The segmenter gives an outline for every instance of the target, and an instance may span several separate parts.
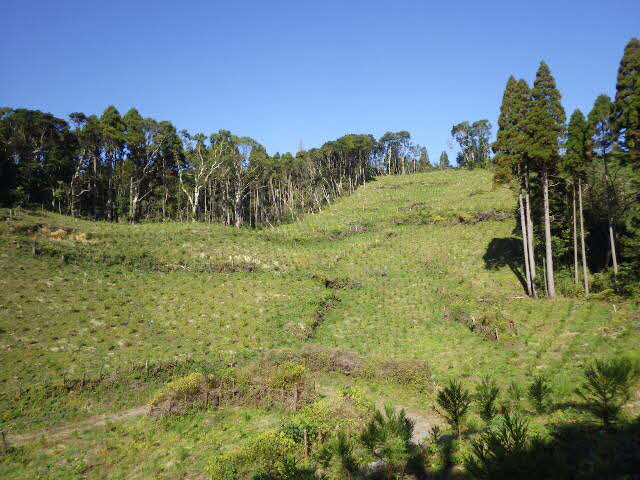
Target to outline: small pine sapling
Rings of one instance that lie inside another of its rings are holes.
[[[549,402],[549,398],[552,391],[547,378],[541,374],[534,377],[533,382],[528,386],[527,396],[534,406],[537,413],[544,413],[546,410]]]
[[[601,420],[605,429],[609,429],[619,416],[623,406],[629,399],[631,386],[638,377],[639,372],[638,365],[625,358],[618,358],[610,360],[598,360],[584,369],[584,382],[577,390],[577,394],[586,401],[592,413]]]
[[[471,393],[461,385],[461,383],[454,380],[450,380],[447,386],[438,393],[437,398],[437,402],[441,410],[439,412],[445,419],[453,429],[456,438],[460,438],[460,429],[466,415],[472,399]]]
[[[518,414],[511,414],[507,412],[503,415],[503,419],[499,427],[488,431],[481,435],[479,439],[472,442],[472,449],[473,455],[465,459],[465,468],[474,478],[491,480],[502,479],[529,478],[534,467],[531,461],[531,456],[526,454],[530,443],[528,431],[528,421]]]
[[[499,395],[500,389],[494,379],[485,376],[476,387],[475,399],[480,417],[487,423],[491,422],[497,413],[496,401]]]
[[[522,387],[514,381],[512,381],[509,386],[507,390],[507,394],[509,399],[509,407],[515,409],[519,409],[521,400],[523,396]]]

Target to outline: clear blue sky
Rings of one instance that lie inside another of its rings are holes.
[[[576,107],[588,110],[599,92],[613,94],[618,63],[628,39],[640,35],[640,1],[513,1],[485,2],[373,1],[179,1],[3,0],[0,4],[0,62],[0,106],[41,109],[63,117],[72,112],[99,113],[112,103],[123,113],[134,105],[143,115],[173,122],[177,128],[210,133],[224,127],[239,135],[250,135],[265,145],[270,153],[296,150],[301,138],[308,149],[347,133],[372,133],[377,137],[388,130],[409,129],[415,141],[428,147],[432,162],[447,145],[451,125],[460,121],[487,118],[495,125],[504,84],[510,74],[532,81],[540,59],[547,61],[557,81],[568,115]]]

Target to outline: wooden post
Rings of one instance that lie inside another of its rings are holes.
[[[0,430],[0,435],[2,439],[3,450],[4,452],[8,452],[9,449],[8,444],[6,438],[5,432],[4,430]]]
[[[148,360],[145,360],[145,376],[148,377]]]
[[[205,409],[208,409],[209,399],[209,390],[206,390],[205,395]]]
[[[305,457],[307,457],[309,456],[309,452],[308,437],[307,429],[304,429],[303,432],[304,452]]]

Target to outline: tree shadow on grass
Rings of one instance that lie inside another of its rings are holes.
[[[556,479],[596,480],[609,479],[640,480],[640,418],[617,426],[616,430],[606,431],[592,423],[581,422],[562,424],[552,427],[549,438],[545,439],[533,437],[526,447],[519,451],[517,455],[511,455],[500,459],[494,458],[492,463],[475,477],[467,472],[455,472],[447,465],[437,472],[432,472],[432,478],[464,479],[473,478],[498,480],[517,479],[521,480]]]
[[[493,238],[489,243],[483,256],[485,264],[485,268],[489,270],[496,270],[504,266],[508,266],[519,281],[526,293],[526,281],[523,274],[523,253],[521,240],[513,237],[508,238]]]

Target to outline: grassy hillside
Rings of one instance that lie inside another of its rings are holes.
[[[356,386],[377,404],[391,401],[433,419],[434,391],[453,376],[471,383],[488,374],[506,388],[511,382],[525,385],[534,373],[548,374],[557,400],[571,398],[583,364],[593,358],[633,352],[640,340],[638,304],[630,301],[620,304],[585,298],[561,298],[554,301],[526,299],[517,276],[520,266],[511,191],[493,187],[488,171],[440,171],[422,174],[379,178],[322,211],[294,223],[257,231],[180,223],[125,225],[89,222],[50,214],[4,212],[5,220],[0,223],[0,364],[0,422],[13,437],[147,404],[156,389],[171,379],[216,365],[276,364],[283,358],[306,358],[315,391],[329,399],[346,385]],[[72,435],[25,441],[0,461],[1,478],[204,478],[209,458],[293,414],[278,405],[233,406],[160,419],[140,417],[104,427],[88,425]],[[322,356],[340,356],[343,368],[332,368],[316,360]],[[558,411],[550,416],[584,415],[578,411]]]

